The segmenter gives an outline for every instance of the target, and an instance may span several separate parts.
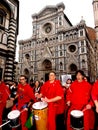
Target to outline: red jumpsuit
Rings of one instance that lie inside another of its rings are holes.
[[[62,106],[63,102],[62,100],[64,99],[64,94],[61,84],[60,86],[60,82],[57,80],[56,80],[52,83],[49,82],[51,81],[48,81],[45,83],[44,84],[41,88],[41,92],[43,96],[48,98],[49,99],[53,98],[57,96],[59,96],[63,98],[60,100],[56,102],[52,102],[48,103],[48,130],[56,130],[56,114],[58,114],[62,113],[64,109],[64,105],[63,104]],[[57,109],[58,107],[59,111],[57,113]]]
[[[6,101],[8,98],[10,93],[8,87],[3,83],[5,82],[1,82],[0,87],[0,126],[2,123],[2,117],[4,109],[6,105]]]
[[[18,98],[18,104],[16,104],[13,108],[13,110],[17,109],[21,112],[20,117],[21,122],[22,130],[28,130],[25,126],[25,124],[27,120],[28,115],[28,111],[23,111],[23,110],[30,101],[31,100],[35,101],[35,97],[32,89],[29,85],[30,84],[26,84],[24,87],[22,84],[19,84],[18,87],[18,92],[17,90]]]
[[[92,99],[94,100],[98,100],[98,80],[94,83],[92,91]]]
[[[90,96],[91,92],[91,85],[87,82],[83,80],[82,82],[78,82],[77,80],[73,82],[70,87],[68,91],[67,97],[67,101],[71,101],[71,105],[68,111],[67,120],[67,130],[72,130],[70,121],[70,113],[71,111],[76,109],[77,110],[81,110],[81,112],[84,108],[85,109],[86,105],[89,104],[92,106],[93,105],[93,101],[92,103]],[[90,124],[89,120],[91,115],[90,116],[91,110],[90,108],[89,110],[85,110],[84,112],[84,130],[89,130],[90,128]]]
[[[92,93],[92,97],[93,101],[97,100],[98,102],[98,80],[93,84]],[[98,113],[96,111],[95,116],[95,129],[98,130]]]

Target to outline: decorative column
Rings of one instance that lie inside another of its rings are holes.
[[[14,61],[15,57],[16,45],[16,20],[15,20],[12,18],[11,17],[9,27],[8,40],[7,55],[6,64],[5,69],[4,80],[6,81],[10,81],[14,80]]]

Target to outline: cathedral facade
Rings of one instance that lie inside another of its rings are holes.
[[[14,80],[14,69],[15,65],[14,67],[15,57],[16,47],[16,43],[18,32],[18,26],[19,10],[19,1],[17,0],[0,0],[0,78],[1,76],[4,81],[10,81]]]
[[[95,40],[96,38],[94,29],[90,27],[87,27],[85,22],[82,18],[78,25],[73,26],[72,24],[64,12],[65,6],[63,3],[60,3],[55,6],[47,6],[40,11],[39,13],[35,14],[32,15],[33,23],[33,28],[32,37],[26,40],[20,40],[19,43],[19,67],[18,69],[20,74],[24,74],[28,77],[29,81],[31,79],[36,80],[36,79],[40,80],[42,77],[45,81],[48,80],[48,75],[51,70],[55,71],[58,79],[63,75],[69,74],[71,75],[73,80],[74,80],[76,70],[81,69],[85,72],[86,76],[88,76],[92,82],[93,81],[94,81],[96,77],[96,50],[95,52],[96,47]]]

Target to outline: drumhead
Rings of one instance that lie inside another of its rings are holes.
[[[79,110],[72,110],[70,114],[73,116],[78,118],[79,117],[83,116],[83,112]]]
[[[10,112],[9,112],[7,117],[9,118],[7,119],[12,119],[10,120],[15,119],[20,116],[20,111],[18,110],[14,110]]]
[[[47,102],[37,102],[35,103],[34,103],[32,107],[34,108],[32,109],[43,109],[47,107],[48,106]]]

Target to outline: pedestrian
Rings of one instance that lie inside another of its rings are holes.
[[[72,83],[72,79],[68,78],[66,81],[66,83],[64,85],[65,88],[68,89]]]
[[[41,89],[40,82],[41,81],[36,80],[34,84],[33,91],[35,95],[36,96],[39,92],[40,94],[40,87]],[[40,99],[36,98],[37,101],[40,101]]]
[[[40,81],[40,85],[41,87],[44,83],[44,81],[42,77]]]
[[[40,81],[36,80],[34,84],[34,86],[33,90],[35,94],[38,93],[40,93]]]
[[[9,88],[11,92],[10,98],[15,98],[15,97],[17,94],[17,89],[18,83],[14,81],[10,87]]]
[[[34,85],[34,82],[32,78],[30,81],[30,85],[33,89]]]
[[[64,115],[65,119],[65,126],[67,129],[67,114],[69,107],[66,103],[67,103],[67,100],[66,99],[68,90],[69,90],[72,83],[72,79],[68,78],[66,81],[66,82],[63,87],[64,93],[65,106],[65,113],[64,111],[65,115],[64,113],[65,117]]]

